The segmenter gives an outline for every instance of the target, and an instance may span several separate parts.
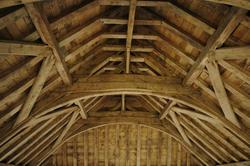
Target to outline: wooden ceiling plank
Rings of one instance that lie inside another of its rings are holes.
[[[134,26],[135,18],[136,6],[137,0],[132,0],[130,1],[129,14],[127,29],[127,33],[126,46],[126,73],[130,73],[130,61],[132,42]]]
[[[157,60],[157,59],[150,55],[148,56],[147,54],[145,57],[144,55],[145,63],[145,64],[149,66],[160,75],[163,76],[164,76],[168,75],[169,71],[164,64],[160,63],[161,62]]]
[[[83,119],[87,119],[87,115],[86,111],[85,106],[82,101],[78,100],[77,102],[76,100],[76,106],[77,104],[80,110],[80,114]]]
[[[186,142],[188,145],[192,146],[192,144],[186,134],[186,133],[182,127],[180,123],[180,121],[175,112],[171,111],[170,110],[169,114],[173,121],[175,125],[182,137]]]
[[[195,80],[201,73],[209,56],[214,53],[215,50],[219,47],[221,47],[224,42],[228,39],[231,34],[238,26],[241,21],[245,15],[247,11],[245,10],[232,7],[229,12],[226,16],[220,23],[217,29],[214,33],[209,39],[206,46],[201,52],[195,63],[191,68],[188,73],[183,82],[185,84],[191,85]]]
[[[19,55],[36,56],[47,56],[51,54],[50,48],[47,45],[34,43],[28,42],[20,42],[6,41],[0,40],[0,56],[15,55]]]
[[[0,9],[3,8],[14,6],[23,4],[32,3],[38,2],[51,1],[49,0],[17,0],[19,1],[15,0],[1,0],[0,3]]]
[[[222,110],[226,118],[234,124],[240,128],[241,126],[235,114],[228,97],[224,85],[223,81],[222,81],[218,66],[218,64],[214,61],[210,62],[209,62],[206,64],[210,79],[214,89],[216,95]]]
[[[172,161],[172,137],[168,137],[167,148],[167,166],[171,166],[172,164],[171,165]]]
[[[136,153],[136,166],[141,166],[141,161],[140,163],[141,159],[141,127],[139,124],[137,127],[137,146],[136,150],[137,148]]]
[[[43,87],[46,81],[51,69],[54,64],[54,61],[53,56],[48,56],[43,62],[37,77],[36,78],[34,82],[26,100],[22,108],[19,113],[15,123],[15,125],[17,125],[28,117]]]
[[[55,57],[56,61],[56,66],[61,77],[64,82],[64,83],[68,85],[72,83],[71,77],[68,70],[67,66],[64,59],[65,55],[64,57],[62,50],[59,47],[59,45],[55,37],[50,28],[49,22],[48,21],[46,17],[35,4],[26,4],[25,6],[34,24],[42,39],[44,43],[46,43],[51,47]]]
[[[243,8],[249,10],[250,10],[250,1],[248,0],[236,0],[238,1],[232,0],[204,0],[206,1],[216,3],[229,5],[238,7]]]
[[[162,152],[163,138],[164,138],[162,132],[160,132],[158,138],[158,145],[157,146],[158,150],[157,155],[158,155],[157,162],[157,166],[161,166],[162,164]]]
[[[194,39],[194,37],[188,34],[178,27],[177,27],[161,16],[156,13],[152,10],[151,10],[144,8],[140,8],[140,11],[144,14],[150,18],[155,18],[162,20],[162,24],[161,26],[167,29],[173,33],[176,34],[189,44],[193,47],[199,50],[205,49],[204,48],[204,47],[201,43]]]
[[[108,166],[109,164],[109,152],[108,154],[109,150],[109,132],[108,128],[109,130],[108,126],[105,126],[105,132],[104,130],[105,134],[104,138],[105,136],[104,141],[104,160],[105,166]]]
[[[2,17],[0,17],[0,29],[2,29],[12,23],[13,23],[22,18],[28,16],[28,14],[25,9],[25,8],[22,7],[22,8],[15,10],[17,11],[11,12],[12,13],[6,15]],[[0,4],[1,6],[1,1]]]
[[[152,130],[151,128],[147,128],[147,132],[146,143],[146,166],[150,166],[152,161],[151,162],[152,150]]]

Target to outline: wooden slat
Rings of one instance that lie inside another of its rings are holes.
[[[136,166],[140,166],[141,164],[140,160],[141,162],[141,127],[139,124],[137,127],[137,145],[136,160]]]
[[[150,18],[155,18],[162,20],[162,24],[161,26],[169,30],[170,31],[174,34],[179,36],[185,41],[193,47],[199,50],[201,50],[205,47],[202,44],[195,39],[194,38],[194,37],[190,35],[185,32],[180,28],[170,22],[163,17],[158,14],[152,10],[148,9],[140,8],[141,14],[142,14]]]
[[[214,52],[216,48],[220,47],[228,38],[235,29],[236,29],[243,17],[246,13],[247,11],[245,10],[232,7],[226,17],[222,19],[217,29],[214,33],[209,39],[206,46],[201,52],[198,58],[195,63],[191,68],[184,80],[183,83],[188,85],[192,84],[201,73],[209,56]]]
[[[15,125],[19,124],[21,122],[27,118],[28,118],[29,115],[43,87],[52,67],[54,63],[54,60],[52,56],[48,56],[43,62],[37,77],[36,78],[33,85],[23,106],[16,120]]]
[[[4,41],[0,41],[0,56],[2,55],[6,56],[7,55],[20,55],[37,56],[49,56],[51,53],[50,49],[47,45],[34,43],[28,42],[22,42]]]
[[[206,0],[204,1],[212,2],[216,3],[229,5],[234,6],[241,7],[239,8],[244,8],[250,10],[250,1],[248,0],[236,0],[238,1],[232,0]]]
[[[109,164],[109,152],[108,154],[109,150],[109,145],[108,147],[109,143],[109,137],[108,126],[105,126],[105,136],[104,140],[105,138],[104,143],[104,158],[105,166],[108,166]]]
[[[5,8],[7,7],[19,5],[29,3],[41,2],[46,1],[51,1],[49,0],[1,0],[0,3],[0,10],[1,8]]]
[[[219,102],[225,116],[225,117],[237,126],[240,127],[240,125],[239,121],[238,121],[233,109],[229,100],[225,89],[224,84],[221,78],[218,66],[218,64],[214,61],[210,62],[208,62],[207,65],[206,64],[208,70],[210,79],[212,83],[215,93]]]
[[[88,166],[88,133],[86,132],[84,132],[84,150],[83,148],[84,154],[84,166]]]
[[[146,143],[146,166],[150,166],[152,161],[151,160],[152,156],[151,158],[152,150],[152,130],[149,128],[147,128],[147,132]]]
[[[127,28],[127,32],[126,47],[126,73],[129,73],[130,71],[130,58],[132,42],[133,34],[134,24],[135,18],[136,6],[137,0],[131,0],[130,2],[129,15]]]
[[[172,137],[170,137],[168,138],[167,147],[167,166],[171,166],[172,164],[171,165],[172,161]]]
[[[64,59],[65,55],[64,57],[62,50],[59,47],[59,45],[55,37],[50,28],[49,22],[48,21],[46,17],[40,9],[34,4],[26,4],[26,8],[36,28],[44,43],[46,43],[51,47],[55,57],[56,61],[56,66],[59,73],[61,77],[65,84],[71,84],[72,81],[66,64]]]

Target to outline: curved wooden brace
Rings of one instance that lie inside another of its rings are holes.
[[[48,157],[67,141],[80,134],[89,130],[90,130],[108,125],[121,124],[139,125],[151,128],[167,134],[175,139],[179,142],[189,151],[199,159],[203,163],[206,165],[213,165],[215,164],[213,160],[206,155],[199,149],[197,147],[188,145],[182,138],[179,134],[175,127],[169,122],[165,120],[160,120],[156,114],[152,114],[145,112],[130,112],[128,111],[124,112],[120,112],[116,112],[106,113],[102,113],[97,116],[94,115],[89,117],[89,118],[84,120],[80,119],[73,125],[68,134],[63,141],[52,149],[52,148],[49,150],[46,156],[41,156],[43,157],[40,163],[46,159]]]
[[[150,95],[162,98],[169,99],[174,101],[188,106],[196,110],[198,110],[208,115],[217,120],[221,123],[232,132],[247,143],[250,148],[250,134],[246,131],[244,131],[225,118],[218,106],[206,97],[202,96],[199,92],[189,87],[185,87],[181,85],[180,80],[170,77],[162,77],[135,75],[126,74],[122,75],[114,75],[105,75],[95,76],[87,78],[79,78],[78,81],[71,86],[65,89],[60,89],[51,93],[51,95],[37,104],[34,110],[34,113],[39,113],[41,116],[56,109],[67,105],[73,103],[78,100],[81,100],[92,97],[110,95],[119,95],[123,94],[136,95]]]
[[[34,110],[41,113],[42,112],[46,113],[53,110],[78,100],[82,100],[87,98],[100,96],[111,95],[129,94],[132,95],[150,95],[173,100],[185,104],[185,101],[182,96],[189,96],[190,93],[193,96],[200,96],[200,93],[192,88],[184,87],[181,84],[181,80],[171,77],[162,77],[148,76],[124,74],[124,75],[112,75],[102,75],[83,78],[77,79],[79,80],[67,89],[60,89],[51,93],[49,97],[42,101],[38,103]],[[63,94],[63,96],[58,99],[53,98]]]

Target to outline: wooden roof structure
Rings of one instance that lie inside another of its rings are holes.
[[[110,0],[0,0],[0,162],[0,166],[44,165],[67,166],[102,166],[126,166],[130,165],[143,166],[191,166],[202,165],[213,166],[218,165],[239,166],[250,165],[250,19],[250,0],[244,0]]]

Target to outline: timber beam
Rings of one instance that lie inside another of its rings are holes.
[[[198,58],[188,73],[183,82],[185,84],[191,85],[196,79],[200,75],[204,68],[206,63],[209,56],[214,53],[217,48],[222,46],[224,42],[228,39],[232,32],[236,29],[243,18],[247,12],[247,10],[240,9],[233,7],[232,7],[229,12],[226,16],[220,23],[217,29],[214,33],[209,39],[206,46],[201,52]]]
[[[51,0],[17,0],[19,1],[15,0],[1,0],[0,3],[0,9],[3,8],[14,6],[19,5],[30,3],[40,2],[49,1]]]

